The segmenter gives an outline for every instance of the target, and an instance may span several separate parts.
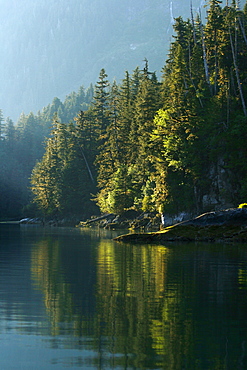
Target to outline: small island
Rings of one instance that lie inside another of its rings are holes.
[[[119,236],[114,239],[115,241],[129,243],[148,243],[161,244],[165,242],[175,242],[179,241],[183,242],[194,241],[219,242],[217,241],[232,242],[247,242],[247,208],[233,208],[224,210],[205,213],[193,219],[175,224],[157,232],[141,233],[131,233]]]

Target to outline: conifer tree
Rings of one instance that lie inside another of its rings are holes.
[[[78,150],[77,155],[83,159],[85,163],[87,170],[93,186],[95,186],[96,182],[94,170],[94,164],[95,158],[97,151],[96,140],[97,142],[96,132],[93,128],[93,124],[92,119],[89,112],[84,113],[83,111],[80,111],[75,119],[76,126],[73,132],[76,142]]]
[[[151,133],[153,129],[153,120],[157,110],[161,107],[160,94],[160,85],[157,80],[155,73],[149,72],[147,60],[145,63],[139,83],[139,86],[134,105],[134,111],[132,123],[131,138],[133,143],[133,137],[135,137],[134,149],[131,162],[131,171],[133,182],[133,190],[135,193],[135,203],[141,209],[144,195],[142,189],[144,190],[147,182],[152,174],[152,163],[150,159],[152,151],[151,137]]]
[[[32,191],[35,196],[34,200],[38,206],[45,214],[50,215],[57,216],[61,210],[61,194],[62,172],[63,162],[66,158],[67,153],[66,148],[63,125],[61,125],[56,116],[54,116],[51,137],[47,140],[45,153],[41,161],[37,163],[33,170],[31,179]]]
[[[104,69],[101,69],[99,76],[99,79],[95,86],[95,89],[93,101],[93,109],[95,117],[96,122],[98,126],[100,135],[102,139],[103,137],[106,129],[108,125],[109,119],[109,92],[108,90],[109,86],[109,82],[106,77],[108,77]]]
[[[14,143],[15,139],[15,129],[13,120],[10,119],[10,117],[7,117],[5,123],[5,133],[7,145],[12,148],[13,148]]]
[[[223,2],[219,0],[209,0],[209,8],[207,18],[207,24],[205,28],[205,35],[207,48],[209,67],[211,70],[211,84],[213,87],[214,94],[217,94],[218,90],[219,66],[219,49],[220,39],[219,35],[223,26],[223,18],[222,9],[220,5]]]
[[[0,110],[0,139],[1,141],[4,130],[4,119],[3,114],[1,108]]]
[[[120,162],[130,166],[132,156],[134,151],[134,144],[132,140],[131,134],[131,130],[134,128],[132,123],[134,115],[135,89],[137,88],[135,84],[139,84],[137,76],[135,82],[130,76],[128,71],[126,71],[125,76],[119,88],[118,111],[119,130],[118,135],[118,140],[121,154],[120,158]]]

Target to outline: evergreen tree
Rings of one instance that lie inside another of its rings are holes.
[[[119,162],[126,165],[130,165],[134,150],[134,145],[131,134],[133,127],[132,123],[134,114],[134,104],[136,95],[134,91],[136,87],[135,83],[139,84],[137,77],[135,81],[131,79],[128,71],[125,72],[125,77],[119,87],[118,112],[119,129],[118,132],[118,141],[119,151],[120,155]]]
[[[13,149],[14,144],[15,140],[15,129],[13,120],[12,120],[8,117],[7,116],[5,123],[5,134],[7,146],[11,149]]]
[[[75,119],[76,126],[74,132],[77,148],[78,146],[78,151],[77,155],[84,161],[88,172],[89,177],[91,180],[93,186],[97,185],[96,184],[96,177],[94,164],[97,151],[97,132],[94,127],[94,123],[91,115],[91,111],[87,111],[85,114],[83,111],[80,111]]]
[[[0,111],[0,141],[3,137],[4,127],[4,119],[3,114],[1,108]]]
[[[48,215],[57,216],[61,210],[61,193],[62,175],[63,161],[66,160],[66,139],[64,135],[64,126],[60,124],[60,123],[55,115],[53,122],[53,128],[51,133],[51,137],[47,140],[45,153],[41,161],[37,163],[33,170],[31,180],[32,187],[31,189],[35,196],[34,200],[43,212]]]
[[[34,201],[42,211],[44,215],[55,217],[61,217],[65,216],[70,217],[77,215],[83,217],[88,216],[91,210],[95,208],[90,201],[91,197],[91,193],[95,191],[94,177],[92,165],[93,158],[89,157],[89,153],[85,152],[93,145],[89,142],[88,127],[84,124],[85,120],[82,111],[76,119],[76,126],[72,123],[68,126],[60,122],[56,116],[54,117],[51,135],[46,144],[45,153],[41,161],[37,163],[33,170],[31,180],[32,187],[31,188],[34,195]]]
[[[109,121],[109,93],[108,89],[109,87],[109,83],[107,79],[107,75],[104,69],[101,69],[99,76],[99,79],[95,86],[95,89],[93,101],[93,108],[96,122],[99,128],[99,132],[101,136],[101,140],[103,138]]]

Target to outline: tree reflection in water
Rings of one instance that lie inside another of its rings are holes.
[[[174,246],[126,245],[116,244],[112,240],[95,238],[91,247],[87,242],[87,248],[81,246],[65,248],[63,243],[46,240],[38,242],[32,252],[32,277],[35,284],[43,292],[46,308],[50,318],[52,335],[66,334],[87,342],[87,347],[95,351],[94,364],[101,367],[182,369],[222,369],[237,366],[242,369],[246,364],[243,344],[246,339],[246,322],[242,326],[247,306],[246,266],[241,262],[246,255],[231,248],[217,245],[178,245]]]

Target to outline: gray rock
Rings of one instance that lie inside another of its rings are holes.
[[[247,208],[231,208],[233,209],[228,209],[219,211],[209,212],[201,215],[191,220],[186,221],[181,224],[186,225],[196,225],[200,226],[215,225],[247,225]]]

